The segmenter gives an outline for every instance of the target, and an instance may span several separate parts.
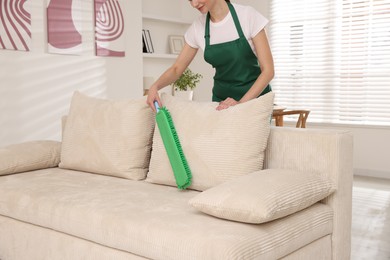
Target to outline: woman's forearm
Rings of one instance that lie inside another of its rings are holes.
[[[262,71],[261,75],[260,75],[252,86],[248,91],[238,102],[243,103],[255,98],[257,98],[264,90],[268,85],[271,80],[272,80],[274,76],[274,72],[273,68],[270,69]]]
[[[179,70],[176,66],[173,66],[168,69],[154,82],[150,88],[153,88],[157,90],[157,91],[171,84],[177,80],[180,76],[183,71]]]

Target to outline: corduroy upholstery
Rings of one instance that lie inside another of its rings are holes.
[[[61,143],[56,141],[32,141],[18,144],[10,145],[0,149],[0,175],[11,174],[22,172],[35,170],[48,168],[53,167],[57,167],[60,161]]]
[[[260,225],[253,225],[223,220],[197,212],[188,204],[188,200],[195,196],[200,192],[188,190],[183,192],[175,188],[100,175],[53,168],[3,177],[0,186],[1,193],[0,202],[0,214],[29,224],[43,227],[112,248],[142,256],[151,259],[232,259],[278,259],[300,248],[300,246],[311,242],[331,233],[333,212],[329,206],[320,203],[282,219]],[[10,258],[6,255],[0,259]]]
[[[219,111],[215,109],[219,103],[213,102],[193,102],[187,101],[167,95],[162,95],[162,100],[170,112],[185,155],[193,176],[192,183],[189,188],[202,191],[215,186],[225,181],[262,169],[265,151],[270,130],[270,121],[273,105],[274,94],[271,92],[258,98],[230,108],[226,110]],[[150,166],[146,181],[153,183],[176,186],[176,184],[168,157],[158,130],[154,134]]]
[[[90,97],[76,91],[72,98],[69,115],[66,120],[63,134],[61,154],[61,161],[58,167],[69,169],[84,171],[130,179],[137,180],[145,179],[149,167],[150,149],[152,144],[151,139],[154,128],[154,119],[152,111],[146,104],[145,99],[133,100],[124,100],[118,101],[101,99]]]
[[[306,129],[282,128],[276,127],[272,129],[266,152],[265,168],[272,169],[288,169],[311,173],[316,173],[330,178],[336,184],[336,192],[323,200],[323,202],[332,207],[334,216],[332,238],[332,260],[343,260],[350,259],[351,233],[352,205],[353,156],[353,135],[348,131],[338,130]]]
[[[351,204],[352,190],[352,136],[348,132],[338,131],[271,127],[271,131],[265,155],[264,168],[269,169],[284,169],[322,176],[330,179],[336,187],[336,191],[322,201],[290,215],[261,224],[249,224],[220,219],[200,212],[189,206],[188,201],[200,192],[192,190],[180,191],[173,187],[97,174],[57,168],[50,168],[0,176],[0,260],[104,259],[237,259],[338,260],[348,260],[350,255]]]
[[[335,190],[333,182],[321,176],[314,174],[305,173],[283,169],[265,169],[267,170],[257,171],[226,182],[205,191],[191,199],[189,202],[193,207],[207,214],[221,218],[247,223],[260,224],[284,217],[306,208],[332,194]]]

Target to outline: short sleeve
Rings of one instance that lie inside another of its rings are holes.
[[[248,9],[248,13],[251,38],[255,37],[261,30],[263,30],[268,23],[269,22],[267,18],[266,18],[260,13],[252,7],[249,7]]]
[[[193,48],[199,49],[199,46],[196,39],[196,21],[192,23],[192,24],[187,30],[184,36],[185,40],[186,43]]]

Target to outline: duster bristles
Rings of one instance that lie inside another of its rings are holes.
[[[191,185],[192,177],[191,171],[189,167],[188,163],[186,159],[181,145],[179,139],[177,132],[173,123],[172,117],[166,107],[162,107],[158,112],[156,116],[157,123],[169,160],[173,170],[177,186],[180,189],[186,189]]]

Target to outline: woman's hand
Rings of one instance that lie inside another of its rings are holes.
[[[238,104],[239,104],[239,102],[232,98],[228,97],[228,98],[220,102],[216,109],[217,110],[221,110],[229,108],[230,106],[234,106]]]
[[[154,101],[157,101],[160,107],[162,107],[162,105],[158,92],[157,88],[153,87],[151,87],[148,92],[148,94],[146,102],[152,109],[155,113],[156,111],[156,109],[154,105]]]

